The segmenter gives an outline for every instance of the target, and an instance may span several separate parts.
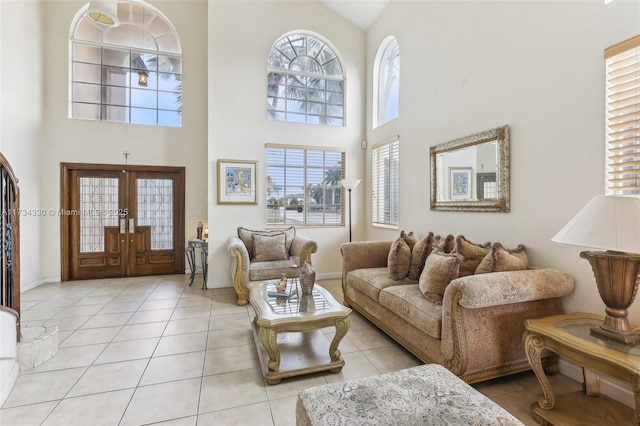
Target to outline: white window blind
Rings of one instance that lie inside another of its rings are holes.
[[[372,221],[374,226],[384,226],[398,228],[399,222],[399,138],[395,137],[376,145],[372,149],[372,170],[373,174],[372,179]]]
[[[606,73],[607,152],[607,193],[614,195],[640,195],[640,35],[605,49]]]

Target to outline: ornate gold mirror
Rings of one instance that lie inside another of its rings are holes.
[[[431,210],[461,211],[510,212],[509,151],[509,134],[508,125],[461,138],[430,148],[431,176]]]

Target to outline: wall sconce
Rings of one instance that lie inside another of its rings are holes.
[[[101,25],[111,27],[117,27],[119,24],[119,20],[117,16],[117,0],[94,0],[89,3],[89,7],[87,13],[90,19],[94,22]]]
[[[138,85],[140,86],[147,87],[148,83],[148,73],[145,71],[139,71],[138,74],[139,78],[138,81]]]

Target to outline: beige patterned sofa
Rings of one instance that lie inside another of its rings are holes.
[[[561,313],[561,298],[573,292],[574,281],[570,275],[555,269],[532,269],[471,275],[453,279],[445,288],[441,304],[428,301],[416,281],[408,278],[391,280],[387,264],[393,241],[348,242],[341,246],[343,261],[342,282],[345,304],[359,312],[424,362],[441,364],[468,383],[472,383],[522,371],[530,368],[522,347],[523,319],[541,317]],[[550,356],[544,360],[546,366],[555,368],[555,359]]]
[[[281,278],[283,273],[292,278],[296,271],[290,267],[291,263],[290,256],[297,256],[301,259],[311,261],[311,254],[317,252],[317,242],[296,233],[295,227],[279,229],[255,230],[239,227],[237,231],[239,235],[231,237],[228,241],[227,249],[231,259],[231,272],[235,291],[238,297],[237,305],[246,305],[248,301],[250,282]]]

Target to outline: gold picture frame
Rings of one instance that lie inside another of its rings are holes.
[[[217,164],[218,187],[217,202],[219,205],[226,204],[257,204],[257,161],[218,159]]]

